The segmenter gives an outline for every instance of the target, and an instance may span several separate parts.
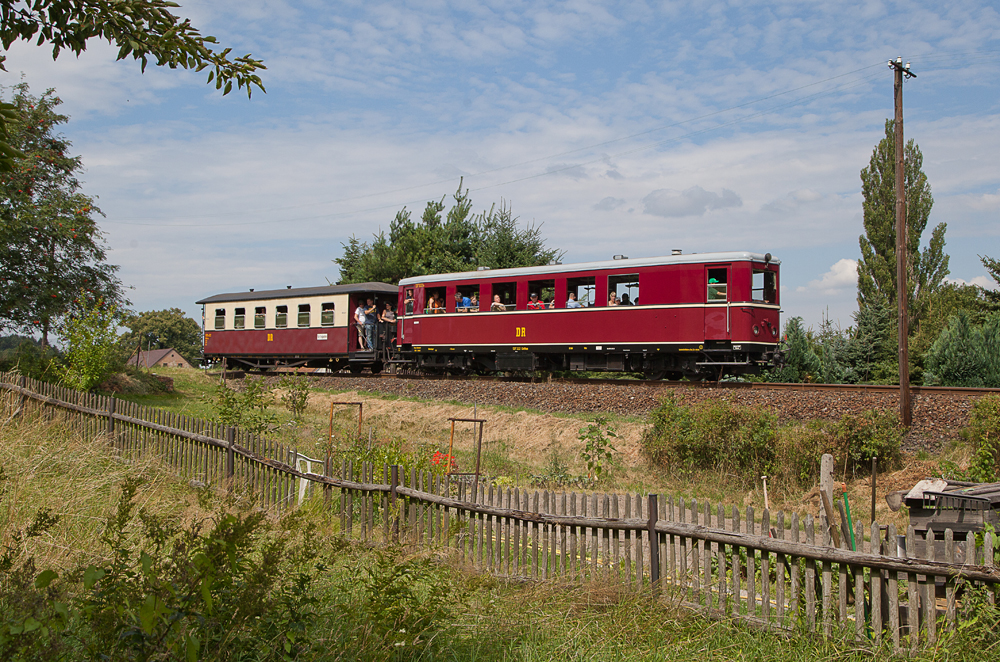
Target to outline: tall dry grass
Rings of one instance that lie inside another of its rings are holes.
[[[68,568],[101,553],[100,537],[106,517],[114,508],[123,482],[127,476],[139,476],[144,481],[138,497],[139,506],[155,512],[186,516],[198,505],[192,489],[171,475],[152,457],[132,458],[127,462],[120,460],[112,446],[105,439],[86,441],[64,417],[28,407],[22,415],[11,418],[18,402],[7,393],[0,397],[0,466],[4,473],[0,485],[0,547],[10,545],[16,532],[25,528],[40,510],[49,510],[60,521],[42,536],[29,541],[21,552],[35,557],[38,567]]]

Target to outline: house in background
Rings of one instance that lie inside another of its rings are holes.
[[[132,355],[127,362],[128,365],[137,366],[141,368],[164,367],[171,367],[192,368],[191,364],[172,348],[142,351]]]

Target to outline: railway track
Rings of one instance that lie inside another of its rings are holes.
[[[359,374],[337,373],[306,374],[304,375],[333,379],[445,381],[454,381],[513,383],[599,385],[624,386],[644,386],[667,389],[715,389],[777,391],[841,392],[896,394],[899,390],[899,385],[835,384],[788,383],[724,381],[719,382],[709,381],[698,382],[607,378],[547,378],[484,376],[399,374]],[[910,386],[910,392],[915,395],[975,395],[1000,394],[1000,388],[917,386]],[[227,378],[238,378],[245,375],[245,371],[226,371]],[[282,376],[288,372],[261,372],[261,376]],[[221,377],[221,372],[209,373]]]

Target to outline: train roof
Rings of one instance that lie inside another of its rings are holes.
[[[507,278],[520,276],[617,269],[675,264],[688,264],[749,261],[765,262],[765,254],[743,252],[692,253],[666,256],[629,259],[619,259],[593,262],[547,265],[540,266],[476,271],[429,275],[407,278],[400,281],[400,286],[414,285],[424,283],[459,280]],[[780,260],[771,258],[770,264],[780,264]]]
[[[316,296],[373,292],[378,293],[394,294],[399,291],[396,285],[379,282],[367,282],[350,284],[299,288],[289,288],[277,290],[253,291],[220,294],[208,297],[196,302],[196,304],[205,304],[229,302],[308,297]]]

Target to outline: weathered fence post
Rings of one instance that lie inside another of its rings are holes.
[[[25,375],[20,375],[18,382],[21,389],[19,403],[17,408],[11,418],[15,418],[22,414],[26,403],[28,399],[26,392],[27,388],[27,379]]]
[[[231,491],[233,488],[233,484],[235,469],[235,452],[234,448],[236,433],[235,427],[226,427],[226,440],[227,444],[226,457],[226,470],[227,489]]]
[[[112,396],[108,399],[107,410],[107,422],[106,431],[108,436],[114,445],[115,449],[119,448],[115,436],[115,421],[114,416],[116,408],[116,398]]]
[[[399,477],[399,466],[395,464],[391,466],[390,491],[390,508],[393,516],[392,533],[394,543],[399,543],[399,521],[398,512],[396,507],[397,503],[397,489]]]
[[[658,535],[655,528],[659,511],[657,501],[659,497],[655,494],[648,494],[648,536],[650,551],[650,581],[653,598],[659,597],[660,585],[660,571]]]

